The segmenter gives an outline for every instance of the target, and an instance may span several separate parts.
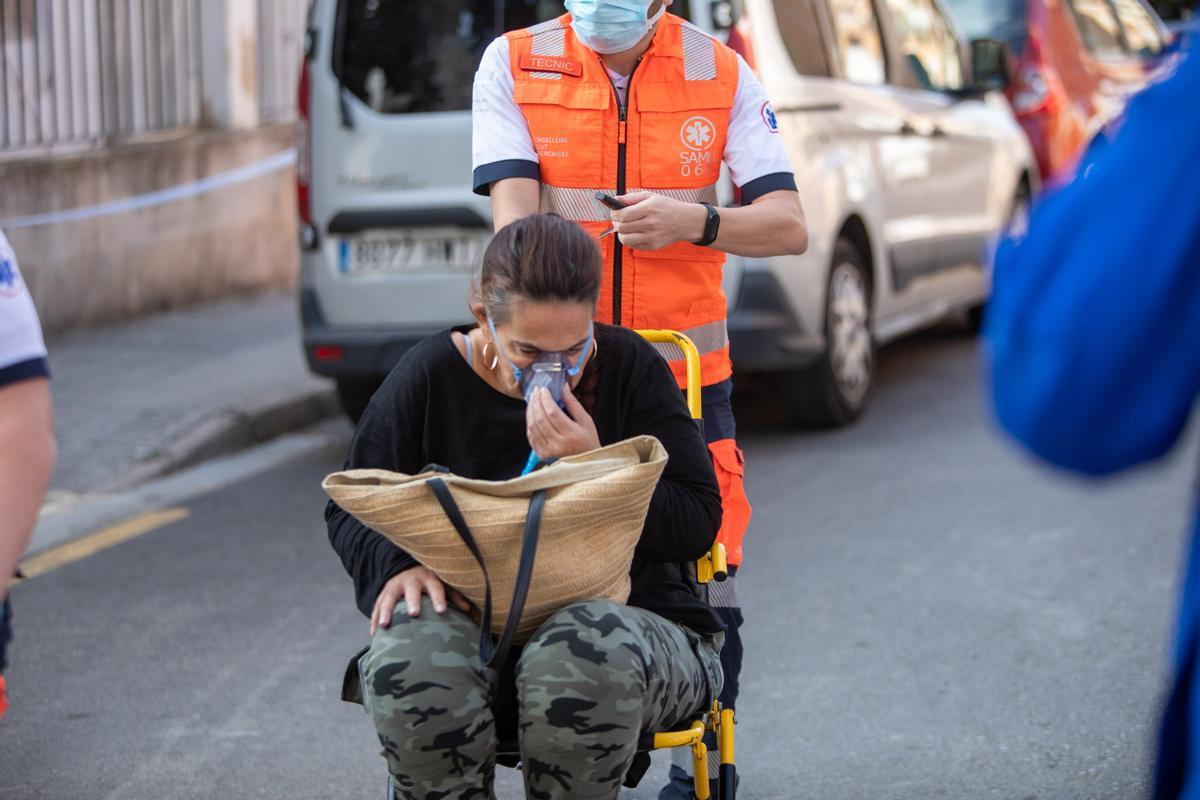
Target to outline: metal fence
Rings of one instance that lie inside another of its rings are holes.
[[[301,60],[308,0],[258,0],[259,76],[259,93],[260,117],[265,122],[289,122],[295,120],[297,83]]]
[[[0,155],[11,156],[100,146],[106,142],[196,126],[203,120],[202,12],[205,0],[0,0]],[[258,35],[257,57],[259,114],[264,123],[287,122],[295,119],[295,98],[308,0],[256,0]]]
[[[201,80],[200,3],[204,0],[0,0],[0,152],[94,145],[102,141],[191,126],[201,121]]]

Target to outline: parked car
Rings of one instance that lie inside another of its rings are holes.
[[[471,320],[466,304],[470,276],[492,234],[490,201],[471,192],[471,93],[474,73],[486,46],[504,30],[529,26],[563,13],[562,3],[551,0],[462,0],[458,2],[381,2],[377,0],[314,0],[310,7],[299,91],[299,145],[298,194],[301,229],[300,300],[305,355],[312,372],[335,379],[346,411],[356,419],[379,384],[408,348],[439,330]]]
[[[1150,4],[1167,25],[1172,28],[1178,23],[1186,23],[1190,21],[1194,23],[1196,3],[1191,0],[1150,0]]]
[[[966,47],[936,0],[746,0],[736,37],[765,85],[792,156],[810,228],[810,250],[802,257],[732,260],[730,339],[736,371],[777,373],[787,411],[803,419],[844,425],[861,415],[874,383],[874,348],[959,311],[980,309],[988,294],[986,246],[1014,217],[1022,218],[1039,183],[1032,153],[1001,92],[1004,77],[1000,43],[984,41]],[[973,75],[976,60],[989,73]]]
[[[863,412],[874,380],[874,346],[986,299],[985,242],[1025,208],[1036,186],[1036,168],[1028,145],[1002,95],[973,84],[971,56],[934,0],[748,0],[747,4],[675,1],[672,12],[698,11],[696,23],[712,31],[715,22],[735,27],[717,32],[752,58],[771,97],[795,167],[810,227],[811,250],[803,257],[728,260],[725,276],[735,370],[780,372],[788,409],[844,424]],[[369,0],[315,0],[310,15],[307,53],[300,84],[300,208],[302,240],[300,293],[306,357],[313,372],[336,378],[346,409],[355,416],[406,348],[437,330],[470,320],[465,301],[471,270],[490,237],[490,201],[471,193],[469,104],[473,72],[487,42],[505,29],[523,27],[563,12],[560,0],[460,0],[450,16],[442,3],[392,4]],[[994,81],[1003,84],[999,43],[980,42],[975,51],[982,63],[990,53]]]
[[[969,36],[998,38],[1009,46],[1014,62],[1014,79],[1006,94],[1030,139],[1043,177],[1050,180],[1070,173],[1084,149],[1123,109],[1127,98],[1145,86],[1171,36],[1154,10],[1141,0],[944,0],[957,22]]]

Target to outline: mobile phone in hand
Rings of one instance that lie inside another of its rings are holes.
[[[613,210],[620,210],[628,207],[626,204],[618,200],[614,197],[604,192],[597,191],[595,194],[595,198],[604,205]]]

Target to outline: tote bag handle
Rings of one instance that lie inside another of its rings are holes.
[[[446,483],[440,478],[431,478],[425,482],[433,492],[451,523],[481,568],[485,583],[485,599],[481,622],[480,658],[490,671],[494,690],[496,676],[503,667],[512,645],[529,590],[540,531],[541,521],[546,500],[546,489],[532,493],[525,523],[520,557],[511,606],[505,625],[498,640],[494,643],[491,635],[492,593],[489,574],[480,549]]]

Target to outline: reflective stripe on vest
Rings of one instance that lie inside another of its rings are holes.
[[[720,320],[680,331],[692,341],[701,356],[720,351],[729,345],[726,320]],[[682,356],[678,347],[668,343],[652,343],[653,347],[668,361],[680,360]]]
[[[597,191],[613,194],[651,192],[689,203],[717,203],[716,191],[739,74],[736,54],[703,32],[671,14],[664,16],[649,48],[630,78],[624,116],[602,59],[580,43],[570,28],[569,14],[526,30],[508,34],[515,99],[527,121],[539,162],[542,210],[576,221],[596,237],[610,226],[610,211],[594,198]],[[702,382],[707,386],[730,377],[725,299],[721,286],[724,253],[682,242],[654,251],[631,250],[610,236],[600,241],[606,267],[596,319],[636,328],[666,328],[685,332],[695,340],[702,354]],[[670,357],[673,372],[682,379],[684,362]]]
[[[565,47],[565,29],[557,18],[540,24],[529,29],[532,34],[531,54],[536,55],[560,57],[564,55]],[[562,80],[563,74],[556,72],[532,72],[531,77],[539,79]]]
[[[596,192],[612,194],[616,192],[615,187],[593,188],[570,188],[550,186],[542,184],[540,209],[541,213],[554,213],[577,222],[610,222],[610,210],[596,199]],[[648,192],[663,195],[683,202],[694,203],[706,202],[715,205],[717,201],[716,184],[697,189],[628,188],[627,193]]]
[[[684,63],[685,80],[690,81],[711,80],[717,78],[716,55],[715,42],[709,36],[699,29],[689,26],[685,26],[681,29]]]

